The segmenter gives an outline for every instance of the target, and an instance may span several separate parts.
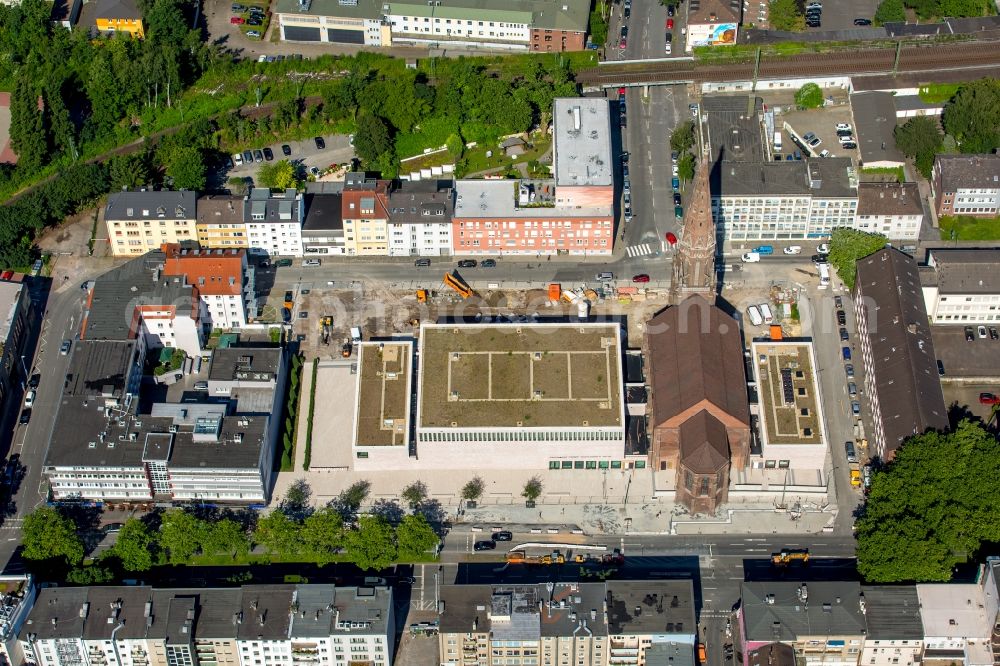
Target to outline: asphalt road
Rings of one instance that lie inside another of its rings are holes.
[[[669,56],[665,53],[667,9],[659,0],[632,0],[631,9],[628,20],[624,15],[624,4],[620,2],[612,5],[608,32],[608,43],[606,48],[607,60],[631,60],[654,59],[685,56],[683,37],[681,33],[684,11],[681,10],[679,0],[672,0],[676,9],[672,34],[672,50]],[[628,31],[625,49],[620,49],[621,26],[627,26]]]

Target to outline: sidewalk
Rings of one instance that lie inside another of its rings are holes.
[[[310,397],[314,359],[303,363],[300,381],[300,390],[299,407],[297,419],[296,438],[294,454],[294,471],[304,470],[304,460],[307,437],[308,419],[311,410]]]

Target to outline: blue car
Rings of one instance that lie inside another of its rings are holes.
[[[844,346],[842,350],[843,361],[850,361],[852,357],[850,347]]]

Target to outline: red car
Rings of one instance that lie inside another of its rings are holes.
[[[231,24],[237,25],[241,25],[245,23],[245,19],[242,17],[237,16],[233,16],[230,20]]]
[[[666,240],[671,246],[676,245],[678,239],[673,232],[668,232],[664,235]]]
[[[984,405],[1000,405],[1000,397],[988,392],[984,392],[979,394],[979,402]]]
[[[671,30],[674,28],[674,21],[672,18],[668,18],[666,22],[666,29]]]
[[[641,274],[633,276],[632,281],[635,283],[646,283],[650,282],[650,276],[646,274]]]

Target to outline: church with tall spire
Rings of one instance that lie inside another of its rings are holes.
[[[689,296],[699,294],[714,304],[716,293],[716,275],[715,268],[716,234],[712,216],[709,172],[711,164],[703,152],[687,201],[687,205],[683,218],[683,227],[675,249],[671,289],[672,303],[677,304]]]

